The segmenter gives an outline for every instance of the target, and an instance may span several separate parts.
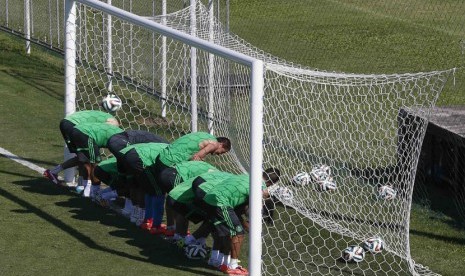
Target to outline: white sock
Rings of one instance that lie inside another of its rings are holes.
[[[194,236],[190,235],[189,235],[185,237],[185,244],[187,245],[194,244],[192,243],[196,242],[196,240]]]
[[[219,252],[217,258],[217,260],[220,262],[218,263],[223,263],[224,255],[223,253]]]
[[[133,205],[131,199],[127,198],[125,200],[125,204],[123,209],[128,210],[132,209],[133,207]]]
[[[83,196],[85,197],[89,197],[91,192],[91,188],[92,186],[90,181],[88,181],[86,186],[84,186]]]
[[[60,165],[62,164],[58,165],[50,170],[50,172],[56,175],[63,170],[62,166]]]
[[[231,259],[228,265],[229,268],[234,269],[238,266],[238,259]]]
[[[229,266],[230,260],[230,255],[223,255],[223,264]]]

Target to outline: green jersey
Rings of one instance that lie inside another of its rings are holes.
[[[176,180],[175,181],[174,186],[178,185],[181,181],[182,180],[186,180],[190,178],[195,177],[207,172],[211,172],[218,171],[218,169],[212,165],[206,162],[202,161],[185,161],[187,162],[182,162],[175,165],[175,168],[177,172]]]
[[[117,162],[115,157],[111,157],[99,163],[98,166],[99,167],[104,171],[109,174],[115,177],[117,177],[119,173],[117,167]]]
[[[204,197],[204,201],[210,205],[215,206],[221,207],[221,206],[234,208],[244,203],[248,200],[250,193],[250,178],[249,174],[241,174],[239,175],[234,175],[224,180],[220,183],[214,186]],[[266,188],[265,182],[262,182],[262,189]]]
[[[200,185],[199,188],[206,192],[210,191],[214,186],[220,183],[234,174],[217,170],[213,172],[207,172],[191,178],[183,182],[176,186],[170,191],[169,196],[178,202],[186,204],[191,204],[194,199],[194,193],[192,189],[192,184],[194,180],[198,177],[204,178],[205,182]]]
[[[114,117],[110,114],[105,112],[99,111],[89,110],[85,110],[87,111],[78,111],[67,116],[63,119],[70,121],[75,125],[77,125],[85,123],[105,123],[108,119],[113,118],[114,120]]]
[[[160,160],[164,165],[169,166],[173,166],[178,163],[185,161],[189,161],[200,149],[200,143],[210,140],[217,141],[215,136],[205,132],[197,132],[193,133],[190,133],[180,137],[171,144],[160,153]]]
[[[148,167],[154,164],[156,158],[162,150],[168,146],[168,144],[164,143],[156,143],[153,142],[149,143],[143,143],[131,145],[119,151],[123,154],[127,153],[130,150],[134,148],[137,153],[143,164],[144,168]]]
[[[109,139],[112,135],[124,132],[123,130],[116,126],[105,123],[88,123],[84,124],[81,124],[74,127],[94,140],[96,145],[100,147],[106,147]]]

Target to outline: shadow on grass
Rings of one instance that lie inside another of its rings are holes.
[[[413,230],[412,229],[408,232],[412,235],[422,236],[426,237],[430,239],[439,240],[449,243],[464,245],[465,245],[465,239],[461,238],[449,237],[426,232],[423,231]]]
[[[75,238],[78,241],[93,249],[134,260],[171,268],[179,269],[188,272],[201,275],[219,275],[213,271],[208,271],[206,263],[201,261],[190,261],[185,259],[176,248],[167,241],[158,236],[154,236],[138,228],[127,219],[112,210],[99,207],[91,202],[90,199],[78,196],[74,196],[69,188],[65,187],[58,187],[50,183],[45,179],[33,179],[29,180],[12,182],[16,185],[22,186],[24,191],[47,196],[62,195],[66,195],[70,196],[66,201],[56,202],[55,204],[60,207],[69,211],[74,219],[85,221],[92,221],[120,229],[108,233],[113,236],[128,239],[127,243],[133,246],[140,248],[140,254],[145,257],[136,256],[104,246],[100,245],[94,241],[94,237],[87,236],[64,222],[43,211],[39,208],[4,189],[0,187],[0,196],[8,199],[16,203],[24,208],[24,210],[19,209],[13,211],[17,213],[32,213],[54,225]],[[46,197],[44,197],[43,201],[50,200]]]

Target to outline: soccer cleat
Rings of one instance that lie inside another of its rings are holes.
[[[242,267],[243,266],[237,266],[236,268],[232,269],[233,268],[228,268],[224,273],[228,274],[229,275],[249,275],[249,273],[247,269]]]
[[[43,172],[43,176],[48,179],[56,185],[60,184],[59,183],[58,175],[54,174],[48,169]]]
[[[222,265],[218,266],[218,270],[222,272],[227,273],[225,272],[229,269],[227,265],[225,264],[220,264]]]
[[[152,227],[153,223],[153,218],[148,218],[150,219],[145,219],[141,225],[139,226],[144,230],[145,230],[149,231]]]
[[[175,229],[166,229],[164,233],[165,236],[170,237],[174,236],[175,232]]]
[[[162,224],[158,226],[152,226],[151,230],[150,228],[150,233],[155,235],[164,234],[166,230],[166,225]]]

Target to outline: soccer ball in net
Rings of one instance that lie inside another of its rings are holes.
[[[389,185],[384,185],[378,188],[378,198],[385,200],[391,200],[395,198],[397,194],[397,191]]]
[[[364,249],[365,250],[373,254],[376,254],[380,252],[384,249],[384,242],[381,238],[377,237],[373,237],[368,239],[363,242],[362,246]]]
[[[311,179],[310,175],[306,172],[299,172],[299,173],[295,175],[292,179],[292,184],[296,186],[304,186],[308,185],[311,181]]]
[[[330,177],[331,173],[330,167],[326,165],[318,165],[314,167],[310,173],[311,180],[315,182],[318,182],[326,180]]]
[[[286,187],[277,185],[275,184],[268,188],[270,194],[273,196],[277,197],[278,199],[282,201],[289,202],[293,200],[294,196],[294,195],[292,190]]]
[[[122,105],[122,102],[120,98],[115,94],[108,94],[108,95],[104,97],[101,104],[104,109],[108,112],[114,112],[120,109]]]
[[[342,251],[342,259],[347,262],[361,262],[365,257],[365,250],[361,247],[357,245],[353,245],[348,247]]]
[[[189,259],[197,260],[206,258],[208,253],[204,245],[198,244],[199,243],[195,243],[193,244],[187,245],[184,249],[185,256]]]
[[[321,181],[318,181],[317,184],[318,185],[317,188],[321,191],[332,191],[336,190],[337,186],[335,182],[332,177],[329,177]]]

